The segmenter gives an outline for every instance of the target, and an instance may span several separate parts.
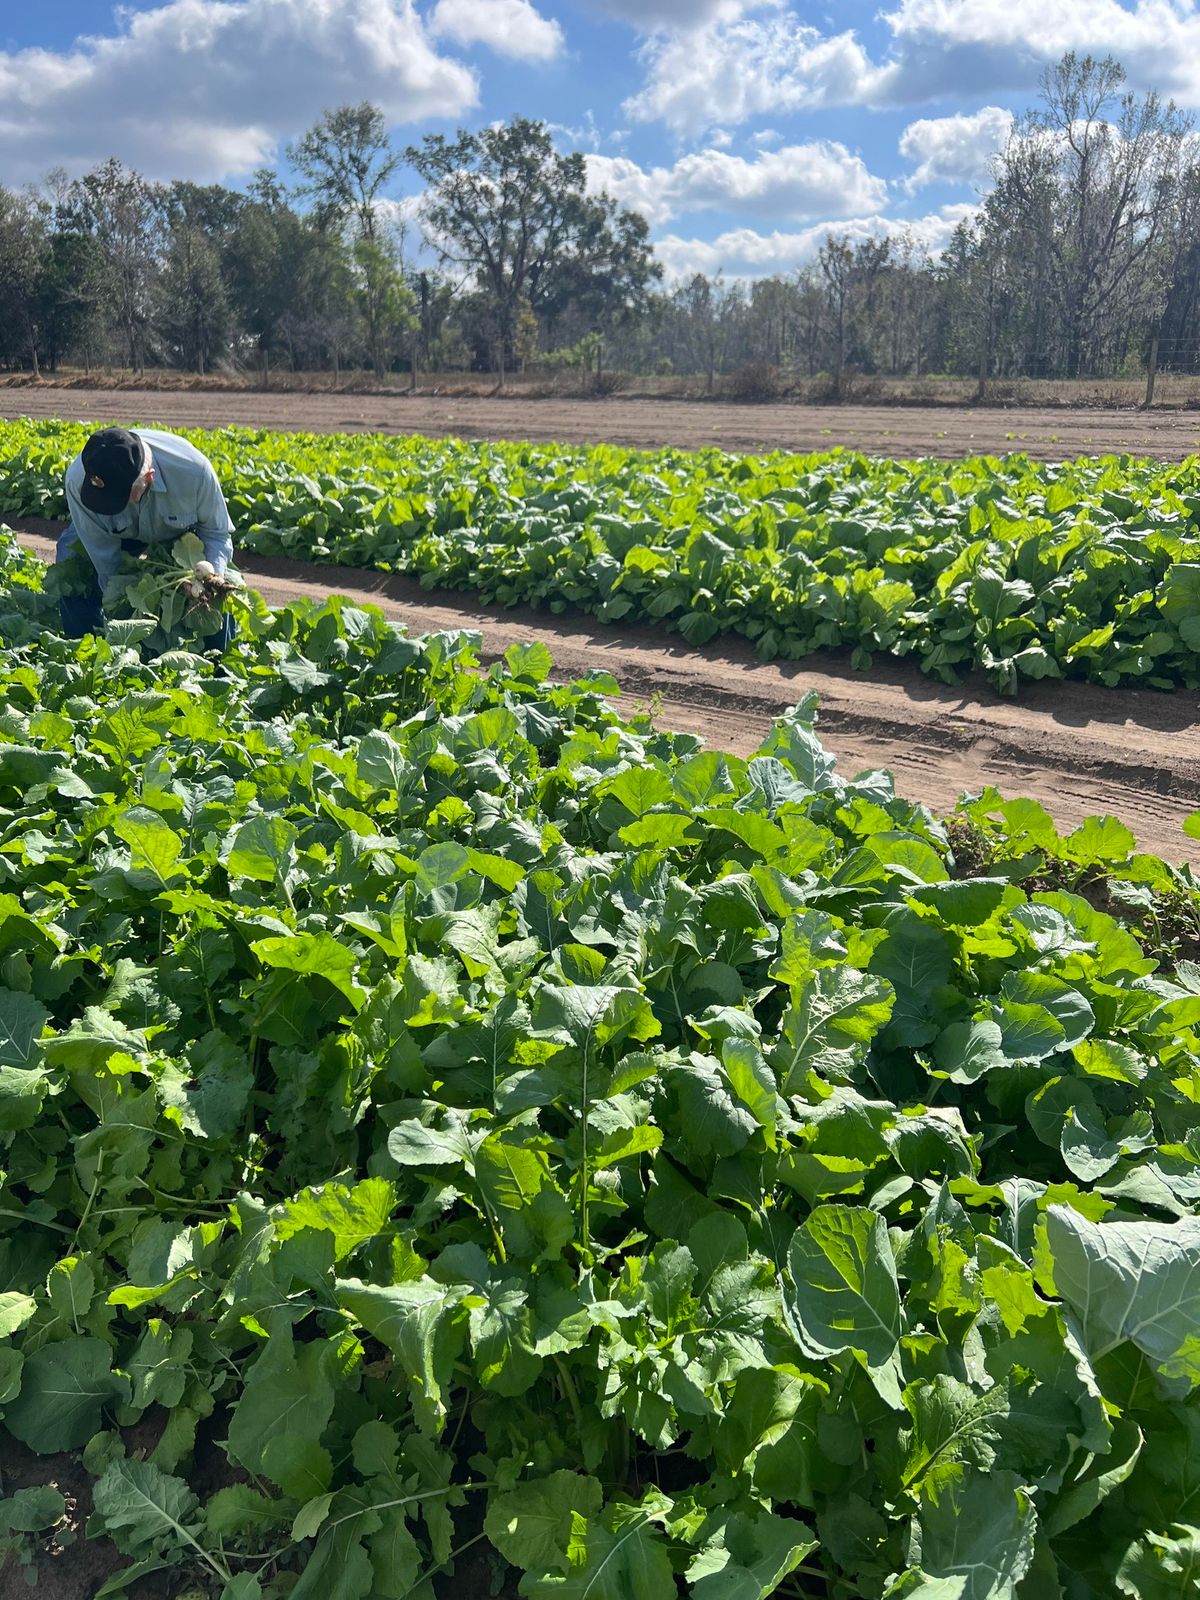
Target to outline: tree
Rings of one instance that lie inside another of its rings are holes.
[[[225,350],[229,332],[229,303],[221,273],[218,249],[210,236],[195,223],[181,222],[171,231],[160,285],[161,303],[160,323],[164,333],[186,367],[202,375]]]
[[[372,367],[377,377],[382,379],[388,370],[394,341],[398,334],[414,326],[412,297],[405,285],[394,251],[381,240],[364,237],[353,244],[352,253],[355,283],[355,300],[363,320]]]
[[[88,370],[101,326],[104,288],[104,264],[97,241],[89,234],[68,228],[57,228],[51,231],[39,288],[37,316],[46,363],[52,371],[57,370],[60,360],[71,350],[81,350]]]
[[[384,186],[400,164],[401,156],[391,149],[382,112],[367,101],[355,106],[346,105],[325,113],[296,146],[288,146],[288,156],[308,180],[298,192],[313,196],[318,224],[325,229],[339,229],[352,222],[359,237],[375,240],[378,232],[377,205]]]
[[[113,157],[72,185],[69,206],[71,223],[96,238],[104,264],[105,294],[124,338],[130,366],[140,371],[144,368],[146,341],[152,318],[154,284],[164,231],[164,192],[134,170],[127,170]]]
[[[1047,286],[1062,333],[1061,364],[1069,377],[1099,368],[1109,345],[1125,343],[1131,323],[1160,315],[1164,291],[1159,250],[1171,213],[1189,120],[1154,92],[1139,99],[1123,90],[1125,72],[1111,56],[1100,61],[1070,52],[1042,77],[1043,107],[1030,113],[1016,130],[998,164],[996,190],[984,207],[1044,236],[1048,250]]]
[[[891,247],[888,239],[867,239],[854,246],[847,236],[831,236],[826,238],[818,253],[818,265],[825,284],[829,324],[832,340],[835,398],[842,399],[847,361],[856,348],[861,349],[865,322],[870,310],[879,275],[889,260]]]
[[[288,204],[283,191],[271,173],[260,169],[250,186],[249,192],[224,242],[222,270],[233,311],[240,329],[254,341],[265,379],[269,378],[271,357],[281,337],[282,324],[297,296],[299,279],[308,246],[305,224]]]
[[[576,302],[611,315],[634,306],[660,271],[653,261],[644,219],[617,207],[611,198],[588,196],[584,156],[557,154],[546,124],[518,118],[473,134],[460,130],[453,142],[440,135],[426,135],[421,147],[409,147],[405,155],[429,188],[422,219],[442,262],[465,272],[488,298],[497,327],[496,344],[501,385],[514,344],[519,306],[524,299],[537,315],[553,315]]]
[[[697,273],[673,295],[674,310],[680,325],[691,370],[705,373],[706,393],[712,394],[716,371],[723,366],[725,354],[730,338],[734,319],[743,304],[739,285],[728,286],[719,272],[713,279]]]
[[[23,346],[28,355],[35,379],[40,375],[38,308],[42,278],[49,255],[47,225],[49,208],[32,194],[15,192],[0,188],[0,305],[14,349]]]

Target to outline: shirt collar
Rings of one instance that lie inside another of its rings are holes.
[[[162,478],[161,467],[161,458],[153,452],[147,443],[146,448],[150,455],[150,460],[155,472],[155,476],[151,485],[151,492],[166,493],[166,485]]]

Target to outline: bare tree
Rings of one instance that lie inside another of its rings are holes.
[[[1140,98],[1124,91],[1125,71],[1111,57],[1099,61],[1070,52],[1042,77],[1043,107],[1029,114],[1014,133],[998,164],[996,194],[987,203],[1045,239],[1048,250],[1048,287],[1063,333],[1062,365],[1069,377],[1098,368],[1110,341],[1125,339],[1131,321],[1159,315],[1164,288],[1159,247],[1168,226],[1190,120],[1153,92]]]

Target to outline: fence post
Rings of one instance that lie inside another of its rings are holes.
[[[1154,398],[1159,349],[1159,337],[1157,332],[1152,339],[1147,368],[1147,378],[1146,391],[1143,409],[1147,409],[1152,406]]]

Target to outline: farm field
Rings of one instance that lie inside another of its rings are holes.
[[[838,446],[892,458],[933,455],[949,459],[1019,450],[1038,460],[1059,461],[1081,455],[1126,452],[1179,461],[1200,450],[1200,411],[1176,410],[884,406],[746,405],[697,401],[528,399],[418,396],[311,395],[139,389],[133,383],[120,389],[26,385],[0,391],[0,415],[91,420],[114,417],[153,419],[174,428],[219,428],[229,424],[301,432],[379,432],[501,441],[518,440],[693,449],[818,451]]]
[[[0,1268],[3,1575],[53,1597],[192,1594],[226,1600],[453,1600],[497,1590],[541,1600],[826,1600],[829,1595],[1186,1600],[1200,1550],[1195,1484],[1200,1290],[1197,897],[1193,879],[1141,854],[1113,819],[1059,834],[1037,805],[991,797],[946,819],[896,796],[883,773],[848,780],[823,750],[803,701],[744,760],[612,711],[604,672],[557,688],[548,650],[519,645],[483,674],[459,631],[412,640],[375,610],[341,601],[240,606],[241,640],[219,665],[183,650],[144,661],[134,621],[77,646],[55,636],[40,563],[0,538]]]
[[[655,705],[658,725],[702,737],[708,747],[750,756],[781,712],[810,691],[819,697],[822,737],[848,773],[882,765],[894,774],[900,794],[943,811],[952,810],[961,794],[994,788],[1040,802],[1065,832],[1091,815],[1116,814],[1132,829],[1140,847],[1173,861],[1200,858],[1200,846],[1181,831],[1187,815],[1200,805],[1200,699],[1145,690],[1110,690],[1081,683],[1030,683],[1018,700],[999,696],[978,680],[957,689],[935,684],[908,664],[878,657],[869,676],[851,670],[847,658],[823,654],[806,663],[764,663],[737,641],[714,641],[701,649],[667,643],[649,626],[601,625],[584,617],[564,618],[531,609],[487,606],[464,595],[427,590],[405,577],[250,554],[239,557],[245,575],[273,606],[299,599],[321,602],[333,591],[360,605],[375,605],[411,631],[478,631],[481,660],[490,666],[513,644],[541,642],[568,679],[602,666],[623,688],[622,707]],[[59,524],[40,519],[13,519],[25,547],[49,563]]]
[[[916,464],[475,448],[396,440],[206,434],[249,552],[235,644],[221,659],[151,646],[158,613],[111,621],[105,640],[63,641],[47,568],[60,468],[81,430],[16,423],[5,430],[0,502],[26,514],[21,538],[0,530],[0,1457],[0,1588],[23,1577],[52,1600],[460,1600],[485,1593],[536,1600],[1189,1600],[1200,1559],[1200,1220],[1200,882],[1182,861],[1200,839],[1197,721],[1200,486],[1191,469],[1134,462]]]
[[[798,456],[475,443],[368,435],[290,435],[233,428],[189,434],[216,467],[244,550],[408,574],[427,588],[465,590],[488,602],[590,612],[604,622],[652,622],[696,647],[722,635],[747,638],[763,660],[798,660],[823,649],[848,648],[853,667],[867,673],[877,657],[910,659],[930,678],[951,685],[973,669],[1006,694],[1045,680],[1072,679],[1169,691],[1200,688],[1200,469],[1194,461],[1173,466],[1121,456],[1043,466],[1019,455],[957,462],[883,460],[845,452]],[[60,476],[87,436],[80,424],[28,421],[0,425],[0,501],[10,513],[63,517],[67,510]]]

